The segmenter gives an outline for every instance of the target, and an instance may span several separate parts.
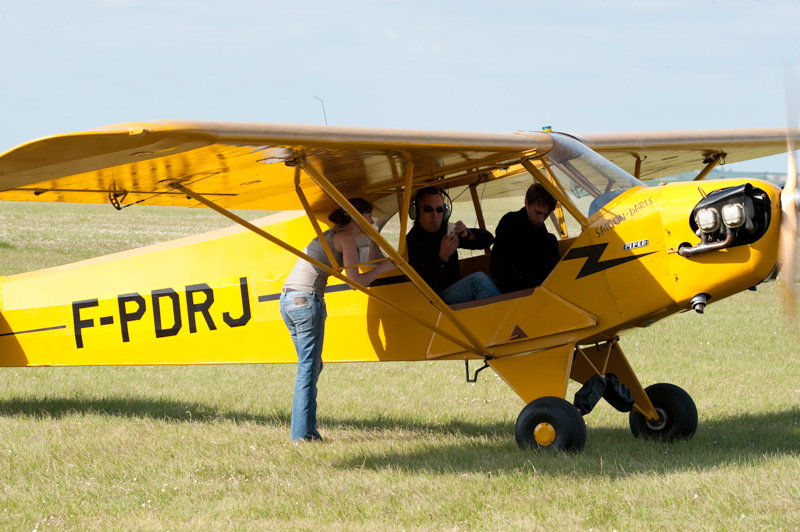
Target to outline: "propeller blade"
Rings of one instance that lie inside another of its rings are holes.
[[[798,225],[798,210],[799,206],[797,194],[797,185],[798,179],[796,153],[797,119],[798,111],[792,85],[796,86],[794,79],[790,81],[788,74],[786,78],[787,140],[787,154],[788,158],[786,182],[781,194],[781,206],[782,212],[779,245],[779,259],[782,265],[780,274],[782,286],[782,297],[784,310],[791,325],[795,327],[796,289],[796,268]]]
[[[782,297],[784,309],[790,322],[794,325],[796,300],[796,266],[798,223],[798,213],[795,199],[797,188],[797,166],[795,152],[795,143],[790,133],[787,137],[788,153],[787,178],[781,197],[782,214],[779,247],[779,259],[782,265],[781,269]]]

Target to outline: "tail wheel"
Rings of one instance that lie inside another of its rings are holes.
[[[531,402],[523,409],[518,417],[515,428],[515,439],[520,447],[548,451],[579,451],[584,447],[586,440],[586,425],[578,410],[570,403],[562,398],[554,397],[542,397]]]
[[[698,423],[698,416],[696,407],[694,402],[688,393],[679,387],[668,383],[659,383],[647,387],[645,391],[653,404],[659,416],[658,420],[648,420],[641,414],[634,410],[629,413],[629,425],[634,436],[652,440],[671,441],[691,438],[695,434]]]

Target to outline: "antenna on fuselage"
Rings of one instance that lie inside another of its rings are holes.
[[[324,102],[323,100],[315,96],[313,97],[317,99],[321,102],[322,105],[323,113],[325,121],[325,124],[328,125],[327,119]]]

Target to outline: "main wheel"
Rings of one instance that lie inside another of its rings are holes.
[[[651,421],[647,420],[643,415],[634,410],[629,413],[629,425],[634,436],[652,440],[671,441],[691,438],[695,434],[698,423],[698,416],[696,407],[694,402],[688,393],[679,387],[668,383],[659,383],[648,386],[645,390],[659,416],[659,420]]]
[[[515,439],[520,447],[538,450],[553,451],[561,450],[568,451],[579,451],[584,447],[586,440],[586,425],[578,410],[566,400],[556,397],[542,397],[531,402],[523,409],[518,417],[515,427]]]

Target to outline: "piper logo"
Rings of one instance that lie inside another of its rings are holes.
[[[634,242],[628,243],[623,244],[623,250],[629,250],[639,248],[646,247],[649,245],[649,241],[650,240],[647,239],[638,241]]]

